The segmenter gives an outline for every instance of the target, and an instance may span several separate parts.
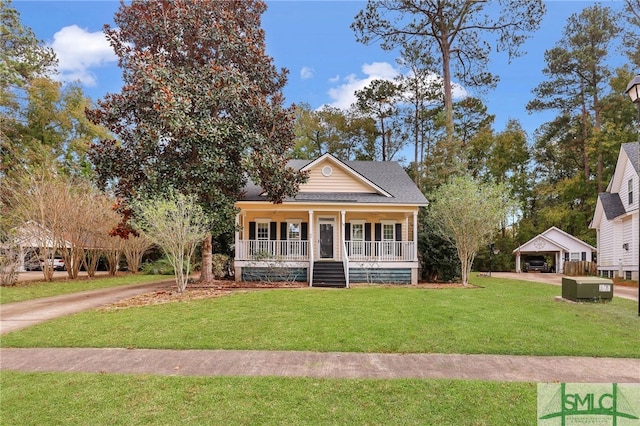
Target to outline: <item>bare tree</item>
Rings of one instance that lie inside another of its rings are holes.
[[[198,204],[194,195],[184,195],[180,193],[171,192],[168,196],[138,201],[132,204],[136,214],[136,227],[141,230],[157,245],[163,250],[174,270],[178,292],[182,293],[186,288],[191,268],[191,261],[198,243],[202,241],[209,231],[210,223],[202,207]]]
[[[66,216],[69,184],[68,178],[49,173],[45,169],[16,177],[11,180],[5,179],[3,183],[2,201],[6,226],[15,228],[24,242],[37,250],[41,259],[45,261],[42,267],[45,281],[51,281],[53,277],[53,262],[49,260],[64,252],[69,247],[62,231],[64,227],[64,222],[68,220]]]
[[[134,274],[139,271],[144,254],[153,246],[153,242],[144,233],[139,231],[139,235],[130,234],[127,239],[124,239],[122,243],[122,252],[126,259],[128,270]]]

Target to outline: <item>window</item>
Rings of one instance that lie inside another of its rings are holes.
[[[628,204],[631,205],[632,205],[634,200],[633,195],[633,179],[629,179],[628,184]]]
[[[269,240],[269,230],[270,226],[269,222],[258,222],[256,223],[257,235],[257,239],[260,240]]]
[[[364,251],[364,222],[351,222],[350,226],[351,230],[350,232],[351,246],[351,255],[362,255]]]
[[[570,261],[580,261],[581,257],[581,253],[579,252],[573,252],[571,253],[570,254]]]
[[[383,223],[382,227],[383,254],[390,255],[394,254],[395,238],[395,223]]]
[[[625,271],[625,279],[630,281],[632,278],[632,272],[630,271]]]
[[[299,241],[301,238],[301,226],[300,222],[288,222],[288,228],[287,239],[290,240]]]

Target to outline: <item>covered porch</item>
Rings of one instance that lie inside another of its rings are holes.
[[[323,271],[332,263],[342,270],[344,286],[348,287],[351,282],[386,282],[417,283],[418,272],[417,239],[417,208],[410,211],[387,208],[376,212],[366,211],[364,207],[336,210],[325,209],[319,210],[311,209],[281,210],[272,205],[270,210],[243,210],[237,217],[238,230],[235,236],[235,266],[236,280],[248,279],[275,272],[283,274],[289,278],[294,277],[299,281],[308,281],[311,286],[318,284],[320,277],[314,277],[314,273],[320,273],[316,263],[324,263]]]

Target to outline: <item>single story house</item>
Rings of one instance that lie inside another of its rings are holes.
[[[622,143],[613,177],[604,193],[599,193],[593,218],[589,226],[597,232],[598,273],[602,276],[609,278],[618,277],[633,280],[638,280],[640,233],[639,206],[640,191],[638,169],[639,143]]]
[[[542,255],[547,256],[552,260],[551,265],[553,269],[556,273],[563,273],[564,261],[586,261],[590,262],[594,260],[593,254],[596,250],[596,248],[577,238],[558,228],[553,226],[512,251],[516,256],[516,272],[522,272],[522,257],[529,255]]]
[[[299,193],[280,204],[269,203],[260,187],[250,183],[245,189],[244,196],[235,204],[238,209],[234,264],[236,280],[282,279],[308,282],[310,286],[348,287],[350,283],[360,282],[391,283],[417,283],[419,266],[417,248],[418,210],[429,203],[398,162],[362,161],[342,161],[328,153],[314,160],[290,160],[289,166],[309,173],[309,180],[300,186]]]

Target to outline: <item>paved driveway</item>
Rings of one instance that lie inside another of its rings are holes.
[[[26,301],[0,305],[0,335],[62,316],[79,312],[119,301],[140,294],[169,288],[175,285],[175,281],[171,279],[158,282],[135,285],[131,285],[92,290],[71,294],[35,299]]]

